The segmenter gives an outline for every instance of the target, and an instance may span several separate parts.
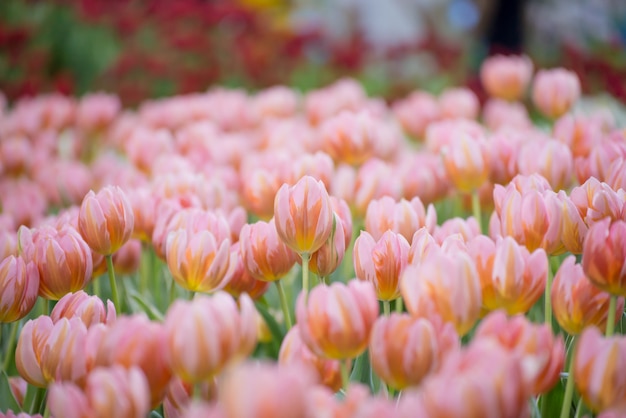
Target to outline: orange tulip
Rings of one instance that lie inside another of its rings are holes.
[[[276,229],[281,240],[289,247],[299,254],[310,254],[317,250],[326,242],[332,231],[333,221],[333,211],[329,196],[323,183],[309,176],[305,176],[293,186],[283,185],[276,194],[274,208],[274,216]]]
[[[300,330],[296,324],[287,334],[284,338],[281,347],[278,360],[281,366],[293,364],[297,364],[310,369],[317,377],[318,382],[336,392],[342,387],[342,380],[339,361],[322,358],[312,352],[301,339]]]
[[[196,296],[191,302],[178,300],[169,309],[166,315],[164,324],[166,337],[165,345],[169,363],[173,371],[185,381],[195,383],[203,381],[215,376],[230,363],[245,358],[256,347],[257,335],[256,311],[250,298],[246,295],[241,295],[239,299],[240,308],[238,309],[234,299],[224,292],[217,292],[212,297],[204,296]],[[210,322],[206,318],[213,318]]]
[[[252,276],[248,270],[244,265],[240,252],[240,242],[231,245],[231,265],[231,270],[230,277],[222,290],[223,290],[235,297],[239,297],[242,293],[246,293],[254,300],[260,298],[268,289],[270,285],[270,282],[259,280]]]
[[[341,218],[336,214],[334,214],[335,220],[334,219],[333,230],[329,238],[318,250],[311,254],[309,265],[309,270],[321,277],[327,277],[335,271],[342,262],[345,254],[346,248],[345,230],[342,224]]]
[[[509,350],[518,356],[523,369],[524,379],[534,396],[547,392],[558,383],[561,371],[565,362],[565,347],[562,337],[555,338],[550,327],[546,324],[533,324],[526,317],[519,315],[508,319],[503,311],[498,311],[490,314],[483,320],[477,329],[474,338],[478,339],[491,338],[504,348]]]
[[[119,187],[107,186],[95,194],[92,190],[84,197],[80,210],[78,224],[80,233],[91,249],[103,255],[109,255],[114,253],[131,237],[134,226],[134,216],[132,208],[124,192]]]
[[[453,138],[448,146],[444,146],[441,151],[445,168],[451,181],[458,191],[466,193],[474,191],[487,181],[489,170],[489,162],[490,158],[486,144],[483,139],[478,139],[474,138],[468,134],[460,132],[458,136]]]
[[[626,367],[626,336],[617,336],[609,338],[604,338],[596,327],[589,327],[584,330],[579,338],[574,357],[573,374],[577,388],[586,404],[595,412],[611,409],[620,410],[623,414],[626,410],[626,375],[624,371]]]
[[[240,247],[240,255],[244,266],[247,270],[255,279],[269,282],[278,280],[285,276],[293,268],[299,256],[280,239],[273,219],[268,222],[260,221],[253,224],[248,224],[244,225],[241,231],[239,241]]]
[[[610,294],[593,285],[584,273],[582,265],[576,264],[574,256],[569,256],[562,263],[554,278],[551,293],[552,307],[556,320],[565,331],[571,335],[576,335],[582,332],[587,326],[595,326],[605,331],[608,318],[608,311],[610,299]],[[620,297],[617,301],[617,308],[613,319],[616,323],[621,318],[624,307],[624,298]]]
[[[611,294],[626,297],[626,222],[621,220],[613,222],[607,218],[596,223],[590,227],[584,242],[582,264],[585,274],[595,286]]]
[[[453,324],[460,336],[466,334],[479,318],[482,301],[480,283],[474,263],[466,253],[458,250],[448,254],[436,250],[416,265],[408,265],[402,274],[401,281],[401,292],[408,311],[413,315],[419,317],[430,317],[434,312],[442,317],[445,321]]]
[[[12,322],[20,319],[26,316],[32,309],[37,299],[39,288],[39,273],[36,265],[32,261],[27,263],[23,257],[10,255],[0,263],[0,323],[5,322]]]
[[[350,280],[347,285],[337,282],[329,286],[318,286],[312,289],[305,301],[305,293],[301,293],[297,300],[296,315],[302,339],[310,350],[321,357],[340,360],[354,358],[365,350],[369,341],[371,328],[379,313],[379,309],[374,288],[370,283],[356,280]]]
[[[415,318],[405,314],[393,313],[389,316],[379,317],[373,327],[369,347],[370,361],[373,369],[380,378],[391,387],[402,390],[408,386],[418,385],[424,378],[439,369],[444,358],[451,352],[457,350],[460,346],[459,338],[453,326],[449,323],[444,324],[440,318],[434,317],[432,322],[425,318]]]
[[[400,234],[387,230],[377,242],[367,231],[362,231],[354,244],[354,266],[356,275],[358,279],[367,281],[373,284],[378,298],[385,301],[394,300],[400,296],[399,278],[408,262],[408,253],[410,246],[407,240]]]

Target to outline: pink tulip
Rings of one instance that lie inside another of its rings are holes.
[[[486,59],[482,64],[480,72],[481,81],[487,93],[494,97],[511,101],[518,100],[523,97],[531,79],[533,70],[533,65],[530,59],[526,56],[510,56],[496,55]]]
[[[402,199],[398,202],[386,195],[380,199],[371,201],[368,206],[365,217],[365,228],[371,234],[373,238],[378,240],[388,229],[403,236],[409,243],[414,233],[421,227],[426,226],[432,231],[437,222],[436,213],[434,206],[430,205],[427,212],[418,196],[409,201]]]
[[[40,282],[40,276],[36,264],[32,261],[26,262],[23,257],[10,255],[0,262],[0,322],[3,323],[13,322],[26,316],[33,308],[37,299]]]
[[[453,119],[460,118],[473,120],[477,118],[479,111],[480,104],[475,94],[470,90],[466,88],[450,88],[445,90],[439,98],[439,105],[442,117],[448,119]]]
[[[497,131],[510,129],[524,131],[532,127],[532,123],[525,106],[523,104],[515,102],[507,102],[503,100],[495,99],[490,99],[485,105],[483,109],[483,121],[488,128],[493,131]]]
[[[626,297],[626,222],[621,220],[615,221],[605,218],[590,227],[584,242],[582,264],[584,273],[595,286],[611,294]]]
[[[296,316],[302,339],[310,350],[321,357],[332,359],[345,359],[354,358],[360,354],[366,349],[369,339],[372,326],[379,313],[378,305],[374,288],[370,283],[354,280],[350,280],[347,285],[336,282],[329,286],[317,286],[311,290],[306,301],[303,292],[298,298],[296,308]]]
[[[73,293],[69,293],[64,296],[58,301],[50,314],[51,320],[55,323],[64,318],[70,319],[74,317],[80,318],[87,328],[99,323],[110,324],[114,323],[116,319],[116,313],[115,308],[112,302],[108,300],[106,306],[98,296],[90,296],[82,290]]]
[[[426,129],[430,123],[434,122],[440,118],[440,112],[439,105],[436,98],[427,92],[417,91],[411,94],[402,100],[394,104],[393,109],[394,116],[397,118],[404,130],[416,140],[423,140]]]
[[[354,267],[357,278],[371,283],[375,288],[377,297],[381,300],[388,301],[394,300],[400,296],[400,289],[399,278],[407,264],[408,260],[409,242],[401,235],[388,230],[376,241],[367,231],[362,231],[354,244]]]
[[[532,99],[536,107],[545,115],[550,118],[555,119],[568,112],[572,105],[577,101],[581,94],[581,87],[577,74],[562,68],[548,70],[541,70],[537,72],[533,85]]]

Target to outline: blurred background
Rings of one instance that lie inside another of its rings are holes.
[[[76,95],[99,90],[117,92],[125,105],[132,106],[147,98],[202,91],[216,84],[253,90],[278,84],[287,84],[305,91],[325,85],[342,76],[354,77],[363,83],[368,93],[394,99],[418,88],[436,93],[451,85],[467,85],[481,95],[477,71],[484,57],[493,53],[526,53],[541,67],[565,66],[579,73],[585,93],[606,92],[626,102],[626,0],[189,0],[0,0],[0,88],[10,101],[24,96],[53,91]]]

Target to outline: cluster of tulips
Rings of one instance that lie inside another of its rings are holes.
[[[435,417],[626,416],[626,337],[621,335],[626,291],[626,131],[618,128],[607,109],[575,110],[581,94],[577,76],[563,69],[534,71],[528,58],[496,56],[485,61],[480,76],[491,99],[482,107],[471,90],[451,88],[438,97],[419,91],[392,105],[367,97],[360,85],[347,79],[304,95],[282,86],[254,93],[223,89],[147,102],[135,110],[122,110],[115,95],[93,94],[79,100],[47,95],[0,107],[0,312],[1,332],[0,416],[117,417]],[[542,123],[532,123],[527,109],[538,109]]]

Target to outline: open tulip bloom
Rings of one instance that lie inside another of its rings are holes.
[[[304,95],[284,85],[253,93],[221,89],[151,101],[123,111],[117,95],[96,93],[79,100],[56,95],[37,96],[0,110],[0,416],[103,417],[404,417],[519,417],[626,416],[624,309],[626,284],[626,128],[590,105],[572,112],[582,92],[577,75],[565,69],[541,70],[533,77],[533,65],[528,57],[497,56],[487,59],[480,72],[487,104],[468,88],[448,88],[439,96],[417,90],[393,104],[367,96],[361,84],[348,78]]]

